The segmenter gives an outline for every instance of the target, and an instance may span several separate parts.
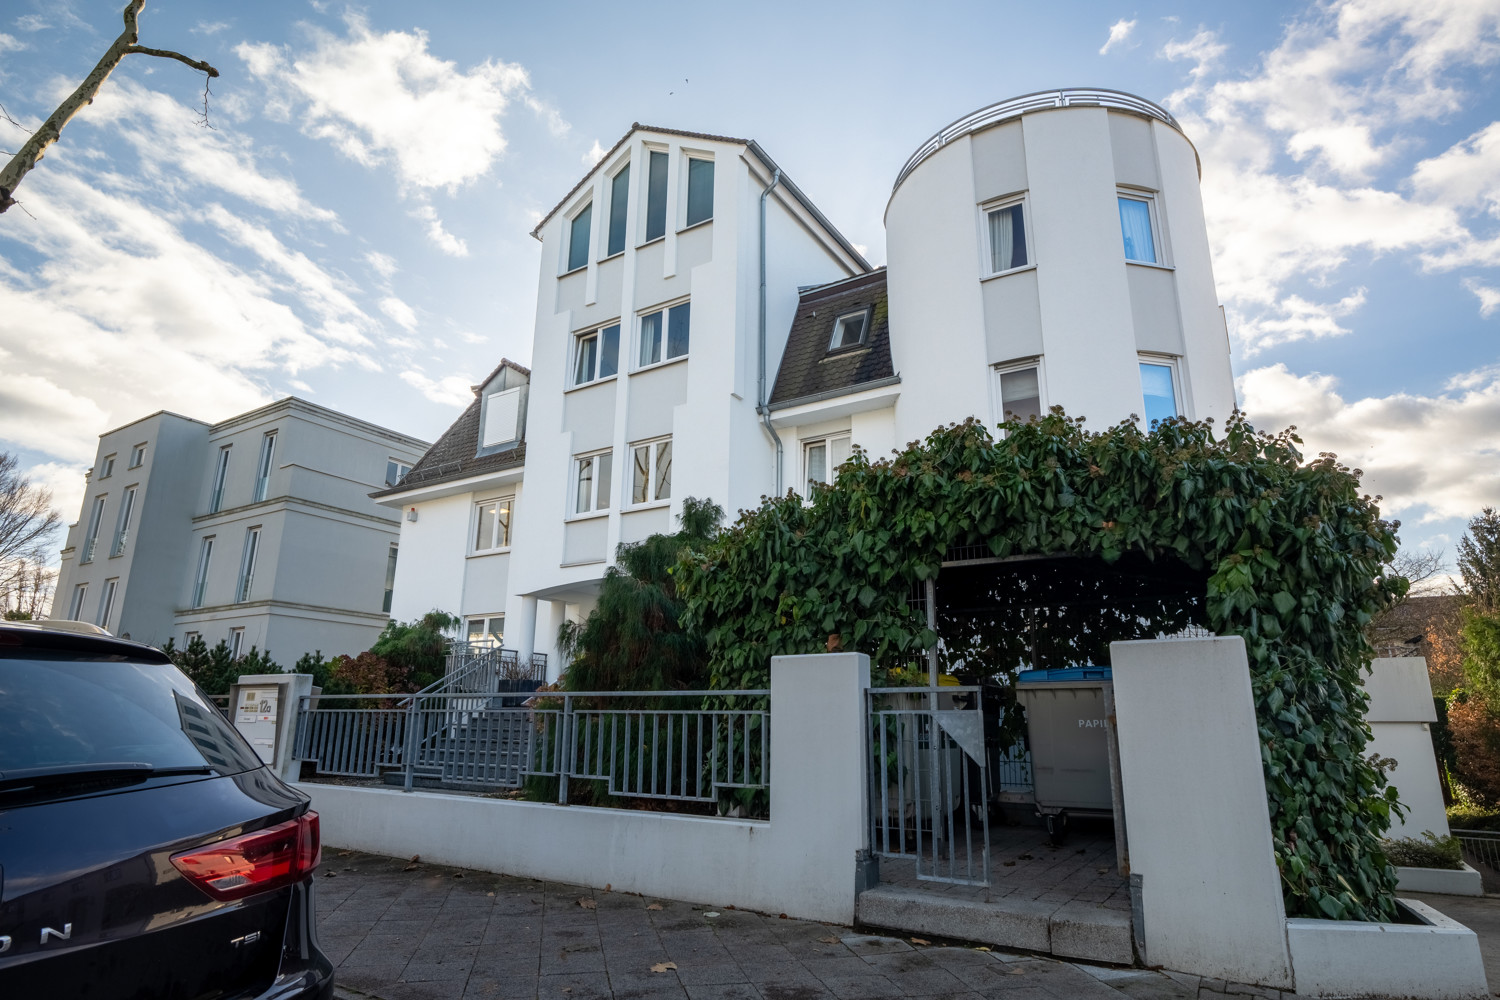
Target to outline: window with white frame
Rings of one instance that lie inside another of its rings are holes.
[[[83,616],[88,586],[85,582],[75,586],[70,604],[68,618],[75,621],[81,621]]]
[[[204,604],[207,582],[215,540],[215,536],[205,536],[200,545],[200,555],[195,573],[191,604],[192,609],[200,607]]]
[[[233,628],[229,631],[228,642],[230,657],[236,660],[240,658],[244,650],[245,628]]]
[[[497,647],[502,645],[505,615],[500,615],[477,616],[466,618],[466,639],[469,643]]]
[[[227,471],[230,457],[231,445],[225,445],[220,448],[215,468],[215,473],[211,495],[209,513],[216,513],[221,509],[227,476]]]
[[[1025,199],[1018,199],[1013,201],[985,208],[990,255],[990,274],[996,274],[1027,266],[1031,263],[1025,217]]]
[[[567,271],[571,272],[587,265],[589,256],[589,248],[591,229],[592,202],[589,202],[569,220],[569,237]]]
[[[476,553],[507,549],[511,544],[512,509],[514,496],[504,496],[476,503],[474,542],[472,550]]]
[[[95,624],[102,628],[109,629],[118,585],[118,577],[105,580]]]
[[[672,459],[672,442],[670,438],[632,444],[632,474],[631,503],[636,506],[670,499],[671,493]]]
[[[115,464],[116,456],[112,454],[104,458],[101,463],[101,471],[98,477],[100,480],[108,478],[112,475]]]
[[[125,490],[115,533],[111,548],[111,557],[121,556],[125,550],[128,539],[130,522],[133,512],[133,508],[138,487],[132,486]]]
[[[860,309],[838,315],[835,319],[829,345],[829,352],[860,347],[867,342],[872,310],[868,306]]]
[[[1155,209],[1153,197],[1145,194],[1120,192],[1118,196],[1118,204],[1125,256],[1128,261],[1151,263],[1159,263],[1155,233]]]
[[[1031,364],[998,370],[995,375],[996,383],[996,393],[1001,421],[1012,420],[1026,422],[1033,418],[1039,418],[1043,414],[1039,365]]]
[[[274,430],[264,433],[257,468],[257,474],[254,497],[254,502],[260,502],[265,500],[268,493],[269,481],[274,464],[274,455],[277,435]]]
[[[612,451],[604,451],[580,456],[575,459],[574,514],[583,514],[610,509],[610,499],[612,464]]]
[[[609,224],[606,251],[606,256],[612,256],[622,252],[625,248],[628,216],[630,166],[627,162],[610,180]]]
[[[132,451],[130,461],[129,468],[135,468],[140,467],[143,463],[147,445],[143,443],[135,446]]]
[[[201,641],[201,632],[195,631],[185,631],[184,638],[183,648],[186,649],[192,645],[196,641]]]
[[[1159,421],[1180,415],[1177,400],[1175,364],[1169,359],[1142,359],[1139,365],[1145,417],[1148,428],[1154,427]]]
[[[394,487],[413,468],[410,464],[394,458],[388,458],[385,476],[385,485]]]
[[[805,496],[811,497],[816,484],[830,484],[835,480],[837,469],[851,456],[851,436],[845,434],[804,442]]]
[[[87,563],[92,561],[96,550],[98,537],[101,527],[107,494],[96,495],[91,511],[88,526],[80,559],[80,563]]]
[[[575,339],[574,385],[582,385],[616,375],[618,371],[620,324],[616,323],[601,328],[578,334]]]
[[[688,158],[687,163],[687,200],[685,226],[692,226],[711,219],[713,215],[714,163],[712,159],[696,158]]]
[[[648,176],[645,227],[645,243],[664,237],[666,228],[668,172],[669,158],[665,151],[649,151],[648,162]]]
[[[398,555],[398,544],[390,543],[388,550],[385,584],[383,598],[382,611],[388,614],[391,610],[393,601],[395,577]]]
[[[261,527],[255,526],[247,528],[242,553],[242,560],[236,588],[236,602],[243,603],[250,599],[257,559]]]
[[[520,439],[521,401],[523,385],[488,394],[486,398],[483,434],[483,447],[491,447]]]
[[[642,315],[640,321],[640,346],[638,366],[642,368],[687,355],[689,350],[690,316],[690,302],[683,303]]]

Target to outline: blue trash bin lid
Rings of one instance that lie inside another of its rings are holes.
[[[1112,668],[1090,665],[1082,665],[1075,667],[1024,671],[1017,675],[1016,682],[1017,686],[1051,682],[1103,681],[1112,681]]]

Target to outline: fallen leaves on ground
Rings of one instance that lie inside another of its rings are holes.
[[[836,936],[828,936],[817,939],[822,943],[829,944],[838,944],[841,940]]]
[[[932,943],[928,940],[916,937],[913,937],[909,939],[912,944],[926,946]]]
[[[1025,974],[1025,968],[1018,966],[1016,966],[1006,970],[1005,974],[1010,975],[1021,975]]]
[[[664,973],[673,970],[677,970],[677,965],[673,962],[668,962],[658,963],[651,966],[652,973]]]
[[[660,911],[664,908],[660,904],[654,902],[647,905],[646,909],[649,911]]]
[[[597,905],[596,901],[588,897],[583,897],[578,900],[578,904],[581,908],[588,909],[597,909]]]
[[[984,952],[989,952],[993,949],[987,946],[976,946],[973,950]]]
[[[607,883],[603,890],[607,893],[612,891],[612,884]]]
[[[453,878],[464,878],[465,876],[463,872],[455,872],[451,874]]]
[[[412,864],[419,863],[421,859],[420,854],[415,854],[409,859]]]
[[[402,870],[405,871],[410,871],[417,870],[420,866],[417,864],[413,863],[405,866]]]

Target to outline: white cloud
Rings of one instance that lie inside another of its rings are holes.
[[[48,378],[21,371],[10,351],[0,351],[0,361],[9,372],[0,382],[0,409],[6,416],[0,436],[26,449],[73,456],[81,460],[94,458],[98,436],[105,428],[106,413],[88,397],[71,391]]]
[[[1237,331],[1238,336],[1247,343],[1246,356],[1250,357],[1271,346],[1307,339],[1316,339],[1347,334],[1351,330],[1339,324],[1338,320],[1355,312],[1365,303],[1367,290],[1363,286],[1336,303],[1314,302],[1297,295],[1290,295],[1275,304],[1275,314],[1261,313],[1243,323]]]
[[[469,331],[460,331],[459,336],[462,342],[468,344],[477,344],[486,343],[489,338]]]
[[[398,271],[398,264],[392,256],[376,251],[371,251],[364,255],[365,261],[384,279],[388,280]]]
[[[401,379],[419,391],[429,400],[437,403],[463,408],[473,402],[474,397],[470,382],[464,377],[452,375],[434,381],[418,371],[405,371],[400,374]]]
[[[217,34],[227,29],[231,26],[229,22],[225,21],[216,21],[212,22],[200,21],[189,30],[193,33],[209,36]]]
[[[582,155],[581,160],[584,167],[590,169],[598,163],[603,157],[607,151],[596,138],[593,142],[590,149]]]
[[[518,98],[543,114],[551,111],[529,94],[530,79],[522,66],[489,59],[465,71],[431,53],[425,31],[375,33],[362,15],[352,11],[345,16],[347,35],[340,37],[312,28],[313,49],[298,53],[267,43],[243,43],[235,48],[253,76],[280,93],[282,104],[296,108],[307,134],[327,140],[347,156],[367,167],[392,165],[403,187],[409,190],[444,188],[454,190],[484,175],[507,148],[500,121],[511,101]],[[566,123],[554,115],[551,128],[566,130]]]
[[[28,44],[19,40],[13,36],[0,31],[0,52],[9,52],[20,51],[28,48]]]
[[[1208,30],[1199,30],[1193,37],[1185,41],[1169,40],[1162,49],[1162,56],[1170,61],[1189,60],[1194,64],[1189,72],[1192,78],[1196,80],[1209,70],[1227,50],[1227,46],[1219,41],[1215,32]]]
[[[1117,45],[1123,45],[1129,38],[1138,22],[1134,19],[1128,20],[1122,18],[1110,27],[1108,37],[1105,43],[1098,51],[1101,56],[1107,54],[1111,48]]]
[[[430,204],[423,204],[408,212],[412,217],[426,223],[426,230],[428,237],[442,252],[455,257],[463,257],[468,255],[469,251],[466,241],[449,233],[444,226],[435,209]]]
[[[1452,517],[1469,517],[1500,496],[1500,367],[1467,373],[1450,382],[1443,393],[1431,396],[1404,393],[1347,401],[1338,393],[1338,379],[1325,375],[1296,376],[1281,364],[1249,371],[1237,381],[1247,413],[1257,426],[1271,431],[1295,424],[1308,452],[1334,451],[1347,466],[1363,468],[1365,489],[1384,496],[1383,513],[1428,521]]]
[[[25,14],[16,19],[16,26],[21,30],[29,32],[37,32],[48,28],[52,25],[39,14]]]
[[[1495,313],[1500,307],[1500,289],[1487,286],[1472,278],[1463,280],[1464,287],[1471,292],[1479,299],[1481,316],[1487,318]]]
[[[385,315],[408,331],[415,331],[418,321],[415,313],[411,307],[402,300],[394,296],[389,296],[380,301],[379,308]]]
[[[84,475],[88,469],[88,463],[43,462],[25,469],[23,474],[34,483],[50,491],[52,495],[52,506],[63,519],[65,525],[80,519],[86,486]],[[60,532],[56,542],[61,546],[63,537]]]

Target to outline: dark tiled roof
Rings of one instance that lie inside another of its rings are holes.
[[[890,355],[888,297],[884,267],[871,273],[805,290],[801,295],[769,402],[773,406],[814,396],[857,392],[868,383],[889,379],[895,375]],[[828,352],[834,321],[839,315],[872,305],[874,310],[865,348]]]
[[[527,377],[528,381],[531,373],[529,369],[503,357],[499,364],[483,379],[477,384],[470,387],[477,395],[483,388],[491,383],[500,373],[502,369],[509,367]]]
[[[463,413],[426,452],[397,486],[372,493],[372,497],[379,498],[420,486],[426,486],[524,466],[525,446],[524,440],[513,449],[477,457],[482,401],[477,394],[507,366],[529,376],[529,370],[503,358],[501,362],[483,381],[474,387],[476,398]]]

